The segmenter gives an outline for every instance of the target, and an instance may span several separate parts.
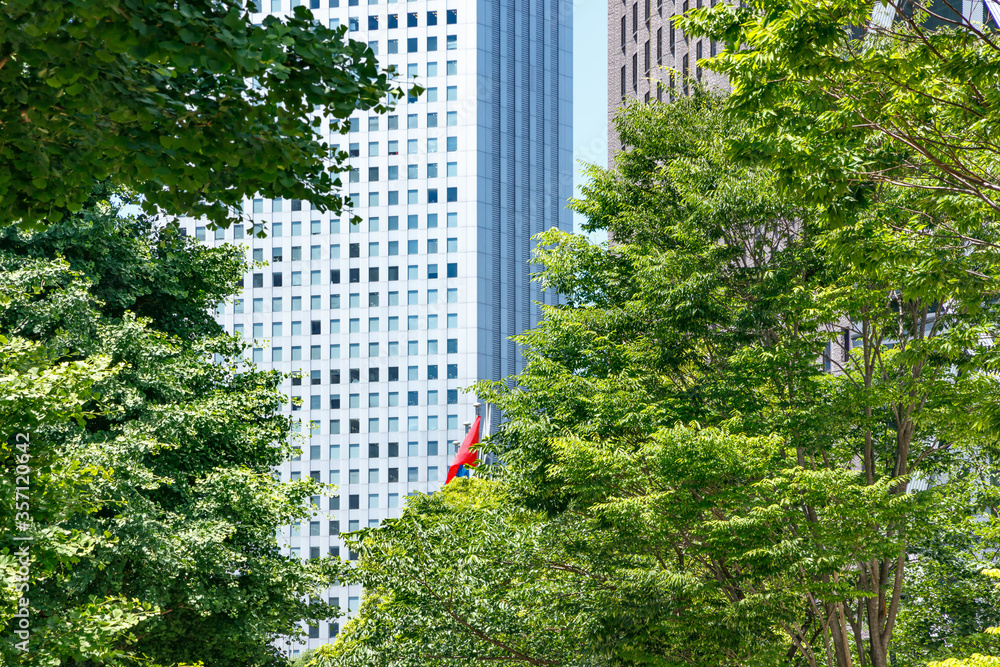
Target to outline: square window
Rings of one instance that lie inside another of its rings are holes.
[[[418,366],[409,366],[407,369],[407,381],[414,381],[418,380]]]
[[[429,163],[427,166],[427,178],[434,178],[438,177],[438,167],[437,163]]]
[[[435,363],[435,365],[427,365],[427,380],[434,380],[438,379],[438,367]]]
[[[458,124],[457,111],[448,111],[446,114],[446,126],[457,126]]]
[[[407,38],[407,53],[418,53],[418,38]]]
[[[427,269],[427,279],[434,279],[438,278],[438,264],[428,264]]]
[[[427,11],[427,26],[433,26],[437,25],[437,11]]]
[[[458,141],[457,137],[448,137],[446,141],[447,141],[447,152],[454,152],[458,150],[457,145],[458,147]]]
[[[425,97],[427,102],[438,102],[438,87],[430,87],[426,89]]]
[[[418,468],[414,467],[407,467],[407,482],[418,482]]]
[[[434,355],[438,354],[438,342],[435,338],[427,341],[427,355]]]
[[[457,50],[458,39],[457,35],[448,35],[446,38],[446,50]]]
[[[418,165],[415,164],[411,165],[407,165],[407,179],[415,179],[419,177],[418,169],[419,169]]]
[[[398,54],[398,39],[389,39],[387,43],[387,52],[390,54]]]
[[[427,52],[433,52],[437,51],[437,47],[438,39],[436,36],[428,36],[427,39]]]
[[[412,215],[408,215],[407,222],[407,229],[418,229],[419,227],[418,220],[418,216],[414,214],[410,214]]]

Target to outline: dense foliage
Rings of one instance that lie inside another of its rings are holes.
[[[304,199],[322,210],[340,212],[344,202],[336,172],[346,170],[347,153],[327,142],[327,133],[346,130],[346,119],[357,109],[385,110],[401,94],[366,43],[346,39],[346,25],[334,30],[318,23],[303,6],[286,18],[266,17],[260,25],[251,22],[250,4],[236,0],[88,0],[75,2],[7,0],[0,8],[0,224],[42,225],[56,222],[85,205],[95,179],[120,183],[141,192],[145,206],[171,214],[207,217],[213,224],[227,226],[248,196]],[[327,128],[318,111],[331,120]]]
[[[336,575],[337,565],[282,556],[275,529],[310,513],[307,504],[314,482],[282,484],[271,473],[291,452],[291,422],[278,411],[286,399],[279,391],[280,376],[247,367],[243,340],[224,333],[209,315],[209,308],[230,295],[245,269],[240,248],[207,248],[140,218],[118,217],[119,208],[100,192],[71,223],[54,225],[39,234],[6,229],[0,237],[0,266],[8,298],[0,317],[8,364],[25,366],[3,377],[13,401],[23,380],[45,372],[68,384],[68,397],[34,413],[34,419],[10,420],[4,469],[13,470],[13,430],[28,430],[32,441],[32,554],[30,654],[17,653],[10,624],[0,647],[7,662],[36,665],[138,664],[141,660],[163,665],[198,662],[220,666],[285,664],[272,641],[301,631],[301,624],[331,615],[325,603],[309,601]],[[12,523],[14,478],[3,478],[3,521]],[[29,367],[30,351],[46,350],[41,362]],[[8,555],[18,546],[7,533],[2,544]]]
[[[594,169],[578,209],[615,239],[611,248],[553,230],[539,237],[540,282],[566,295],[567,305],[546,307],[543,323],[520,338],[528,366],[512,383],[480,384],[477,391],[504,411],[505,421],[487,446],[503,461],[470,497],[510,506],[474,515],[460,488],[411,505],[400,522],[362,535],[359,575],[370,590],[360,613],[320,664],[477,664],[487,659],[536,664],[597,665],[853,665],[920,664],[928,655],[945,655],[983,628],[989,609],[968,617],[969,603],[993,601],[993,591],[950,583],[992,563],[995,465],[998,397],[991,333],[996,327],[996,251],[903,232],[919,192],[897,187],[831,226],[823,208],[780,189],[781,177],[769,167],[732,159],[728,149],[752,129],[729,116],[722,98],[701,94],[669,105],[632,105],[618,117],[618,131],[629,150],[618,155],[612,170]],[[928,628],[929,605],[946,599],[953,613]],[[943,212],[929,219],[952,225]],[[455,649],[446,660],[438,643]]]

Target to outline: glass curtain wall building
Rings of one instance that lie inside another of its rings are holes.
[[[383,62],[427,88],[422,96],[401,101],[388,115],[357,114],[348,135],[330,134],[328,140],[350,152],[352,169],[345,185],[362,223],[312,210],[307,201],[247,200],[247,225],[263,225],[269,237],[253,239],[245,225],[212,232],[196,221],[186,221],[186,231],[209,243],[235,242],[247,245],[250,259],[270,262],[251,271],[236,302],[219,305],[218,320],[227,328],[254,340],[253,358],[260,367],[300,374],[285,386],[297,404],[286,407],[310,436],[300,457],[280,469],[283,479],[313,478],[339,485],[338,495],[313,498],[316,513],[311,521],[286,527],[281,540],[294,555],[313,559],[329,553],[350,557],[339,535],[398,515],[408,493],[434,491],[443,483],[455,446],[474,417],[476,397],[461,391],[480,379],[500,379],[520,371],[523,362],[509,337],[537,324],[540,314],[535,302],[554,302],[528,280],[531,236],[547,228],[573,229],[566,201],[572,194],[572,5],[570,0],[304,0],[319,22],[348,26],[348,37],[368,43]],[[292,655],[331,640],[340,626],[333,622],[309,630],[309,642],[288,646]],[[357,610],[362,590],[340,587],[326,592],[346,612]],[[254,21],[292,11],[295,0],[264,0]]]

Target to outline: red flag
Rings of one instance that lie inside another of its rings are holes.
[[[462,466],[475,467],[477,459],[477,453],[469,450],[472,445],[478,444],[478,439],[480,424],[480,417],[477,415],[470,431],[468,432],[449,469],[445,485],[454,479],[460,472]]]

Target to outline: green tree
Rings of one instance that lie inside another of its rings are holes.
[[[282,484],[271,473],[291,453],[292,421],[279,412],[288,399],[280,392],[281,375],[255,370],[244,357],[246,342],[223,331],[207,314],[211,306],[228,297],[246,269],[239,247],[206,248],[144,218],[121,218],[116,200],[98,192],[82,214],[37,234],[7,228],[0,239],[0,269],[24,296],[0,311],[0,332],[39,344],[78,364],[111,363],[115,373],[93,378],[93,396],[80,399],[90,418],[76,423],[56,411],[41,414],[31,433],[34,440],[47,443],[51,458],[36,463],[55,467],[85,503],[33,516],[40,546],[48,530],[87,538],[87,547],[33,572],[31,654],[15,653],[9,624],[1,647],[6,660],[35,665],[137,664],[144,660],[163,665],[204,661],[208,665],[276,665],[286,663],[272,643],[279,637],[301,633],[302,625],[332,615],[326,603],[313,599],[336,575],[340,566],[328,561],[305,561],[281,555],[276,537],[277,528],[313,514],[307,499],[317,491],[312,481]],[[52,257],[62,254],[75,273],[51,271]],[[107,607],[107,615],[92,621],[100,605]],[[11,535],[4,535],[4,548],[12,549]],[[78,475],[70,464],[95,474]]]
[[[91,0],[76,2],[10,0],[0,7],[0,146],[0,224],[42,225],[60,221],[86,204],[95,180],[110,180],[140,192],[144,206],[170,214],[204,216],[217,225],[227,226],[242,207],[244,198],[256,196],[305,199],[321,210],[341,211],[345,201],[337,191],[348,155],[324,140],[328,129],[315,110],[330,118],[330,132],[346,131],[347,118],[358,109],[384,110],[402,94],[367,45],[346,38],[346,26],[330,30],[300,6],[286,18],[268,17],[259,25],[251,22],[251,4],[236,0]]]
[[[970,243],[979,238],[974,220],[984,214],[993,217],[999,211],[1000,157],[994,138],[1000,123],[995,91],[1000,54],[989,14],[982,8],[986,24],[974,23],[955,2],[930,3],[874,2],[867,0],[810,1],[793,5],[765,0],[736,4],[723,3],[690,11],[676,22],[687,35],[717,39],[724,45],[719,55],[700,63],[729,77],[733,92],[730,108],[755,130],[732,141],[732,154],[754,163],[768,163],[787,186],[836,215],[845,215],[845,209],[881,198],[882,186],[912,188],[923,194],[914,212],[925,224],[909,233],[933,233]],[[960,209],[973,205],[988,210],[932,223],[919,212]]]
[[[487,447],[505,463],[490,470],[512,504],[572,530],[563,548],[585,572],[600,572],[608,583],[574,615],[577,656],[537,655],[556,664],[764,665],[887,665],[902,608],[920,599],[904,597],[911,575],[934,545],[966,527],[991,498],[997,410],[996,354],[989,334],[997,328],[995,252],[942,242],[940,236],[898,233],[921,197],[915,189],[895,188],[831,226],[821,206],[781,191],[781,175],[764,166],[732,160],[728,148],[756,131],[727,115],[725,99],[699,94],[671,105],[631,105],[616,121],[627,150],[617,156],[612,170],[594,169],[578,209],[615,239],[614,247],[596,247],[577,237],[550,230],[539,238],[540,282],[566,295],[566,305],[546,307],[543,322],[520,338],[527,369],[509,382],[479,384],[478,393],[501,408],[506,418]],[[376,664],[416,664],[417,651],[376,662],[373,636],[394,636],[393,619],[412,618],[409,633],[421,633],[452,608],[450,597],[437,604],[414,588],[413,567],[404,562],[373,577],[378,590],[345,632],[340,659],[367,655]],[[422,575],[434,590],[449,589],[461,557],[456,554]],[[503,617],[500,602],[480,608],[463,595],[456,603],[484,626]],[[371,531],[361,544],[417,547],[418,537]],[[537,573],[522,566],[503,572],[504,601]],[[550,583],[551,595],[535,594],[558,629],[559,587]],[[996,537],[985,531],[959,547],[987,554]],[[461,657],[472,665],[478,647],[463,640]],[[516,526],[495,527],[515,545]],[[523,622],[511,636],[531,636],[531,622]],[[585,590],[586,575],[576,573],[572,589]],[[392,551],[387,546],[369,555],[374,563]],[[432,646],[442,627],[421,637]],[[457,537],[446,552],[465,553]],[[483,560],[503,562],[497,547]],[[930,218],[947,225],[951,219],[938,211]]]

